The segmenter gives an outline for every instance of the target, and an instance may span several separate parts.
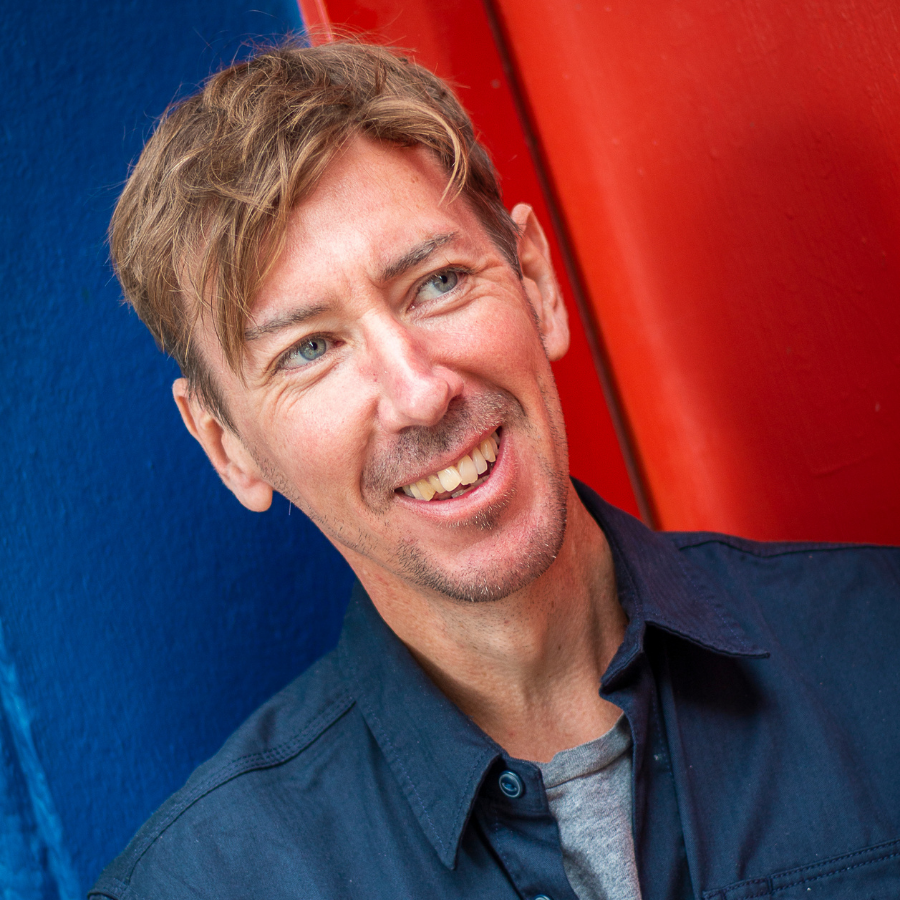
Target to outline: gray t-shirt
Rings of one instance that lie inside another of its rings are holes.
[[[610,731],[593,741],[558,753],[548,763],[536,763],[541,771],[551,811],[558,822],[566,875],[579,900],[640,900],[641,896],[635,861],[632,827],[632,785],[631,732],[623,714]]]

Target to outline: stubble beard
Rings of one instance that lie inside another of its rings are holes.
[[[415,588],[434,592],[461,603],[496,602],[522,589],[546,572],[561,550],[566,531],[568,486],[566,442],[559,415],[559,423],[551,416],[550,427],[554,446],[562,451],[562,460],[555,466],[541,455],[538,460],[541,477],[547,488],[546,499],[536,512],[540,519],[529,531],[525,543],[516,547],[513,553],[454,572],[438,564],[431,552],[422,547],[412,534],[402,539],[392,560],[379,563]],[[401,477],[398,473],[413,470],[454,446],[461,434],[479,434],[499,421],[527,432],[534,430],[519,402],[503,390],[456,403],[435,427],[416,426],[405,430],[391,447],[380,450],[364,468],[361,491],[367,506],[376,515],[385,516],[393,505],[395,488]],[[286,477],[270,461],[250,448],[253,456],[271,485],[308,516],[328,537],[364,557],[374,559],[373,549],[377,541],[361,526],[354,534],[304,504]],[[503,516],[515,497],[515,486],[511,494],[466,520],[455,523],[458,528],[475,528],[487,534],[502,524]]]
[[[402,543],[398,553],[398,562],[404,578],[413,585],[439,594],[461,603],[490,603],[503,599],[526,587],[546,572],[559,553],[563,543],[566,527],[568,482],[565,478],[559,486],[549,482],[553,488],[543,511],[544,520],[539,528],[531,528],[526,545],[519,545],[514,552],[480,565],[452,573],[437,565],[432,557],[413,540]],[[500,523],[503,513],[512,501],[508,498],[476,516],[475,525],[488,533]]]

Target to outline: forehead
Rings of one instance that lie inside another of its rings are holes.
[[[432,238],[452,234],[461,242],[481,239],[483,231],[478,220],[463,197],[447,196],[448,176],[429,149],[420,146],[400,147],[358,138],[333,159],[311,195],[296,207],[286,231],[284,247],[253,304],[253,319],[284,291],[310,290],[343,277],[359,277],[361,270],[372,277],[389,271],[398,254]]]
[[[353,223],[361,217],[390,217],[397,210],[427,212],[438,206],[456,206],[452,200],[443,201],[448,188],[449,177],[432,151],[421,145],[405,146],[378,142],[365,137],[357,137],[333,157],[311,194],[298,205],[299,219],[334,229]]]

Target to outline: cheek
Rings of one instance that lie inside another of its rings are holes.
[[[354,389],[352,379],[338,377],[327,380],[302,394],[285,388],[259,418],[259,429],[274,454],[278,467],[303,495],[312,496],[327,493],[330,486],[351,481],[359,468],[359,458],[365,445],[365,412],[352,402],[360,392]]]
[[[495,310],[478,325],[482,340],[479,346],[482,362],[489,365],[491,370],[504,377],[518,379],[539,377],[542,370],[549,365],[537,326],[527,307],[520,300],[514,308],[505,307]]]

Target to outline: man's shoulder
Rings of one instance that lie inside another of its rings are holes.
[[[354,703],[347,682],[340,669],[336,651],[332,651],[317,661],[305,672],[261,706],[229,737],[218,753],[194,772],[183,789],[176,796],[183,802],[189,802],[193,795],[200,796],[221,784],[244,773],[281,764],[297,756],[325,733]]]
[[[126,898],[170,896],[168,878],[179,879],[186,869],[215,864],[215,857],[246,833],[239,823],[250,826],[261,805],[271,802],[281,779],[303,779],[302,773],[311,768],[308,758],[328,755],[330,745],[342,739],[333,734],[356,703],[338,666],[337,652],[332,651],[253,713],[213,757],[195,770],[183,787],[163,803],[132,839],[127,848],[106,868],[89,896]],[[315,802],[316,791],[304,785],[304,796]]]
[[[762,541],[714,531],[666,531],[660,533],[680,549],[685,550],[707,547],[726,552],[732,551],[744,556],[768,559],[783,559],[805,555],[809,558],[824,558],[829,557],[850,559],[874,552],[896,557],[900,554],[900,547],[887,545],[864,543],[808,541]]]
[[[717,533],[670,533],[665,536],[677,549],[686,566],[713,588],[751,639],[764,647],[772,647],[773,641],[800,660],[826,659],[836,672],[839,668],[838,660],[893,658],[893,636],[900,627],[900,547],[863,544],[796,542],[759,542]],[[858,671],[873,677],[872,666],[857,666]]]
[[[824,592],[834,594],[845,592],[860,598],[869,596],[897,598],[900,591],[900,547],[860,543],[835,543],[788,541],[758,541],[723,533],[707,531],[654,531],[628,514],[607,504],[589,488],[576,481],[575,486],[582,500],[616,545],[627,568],[631,564],[665,573],[665,579],[687,579],[692,590],[708,599],[711,591],[702,589],[705,582],[729,606],[753,598],[750,606],[769,597],[780,599],[786,590],[799,600],[805,593],[815,597]],[[674,564],[672,550],[676,551]]]
[[[843,543],[758,541],[715,532],[667,532],[662,535],[671,542],[684,558],[694,565],[728,581],[731,587],[752,584],[777,590],[787,586],[829,586],[834,589],[844,586],[857,591],[881,591],[884,587],[900,589],[900,547],[870,544]]]

